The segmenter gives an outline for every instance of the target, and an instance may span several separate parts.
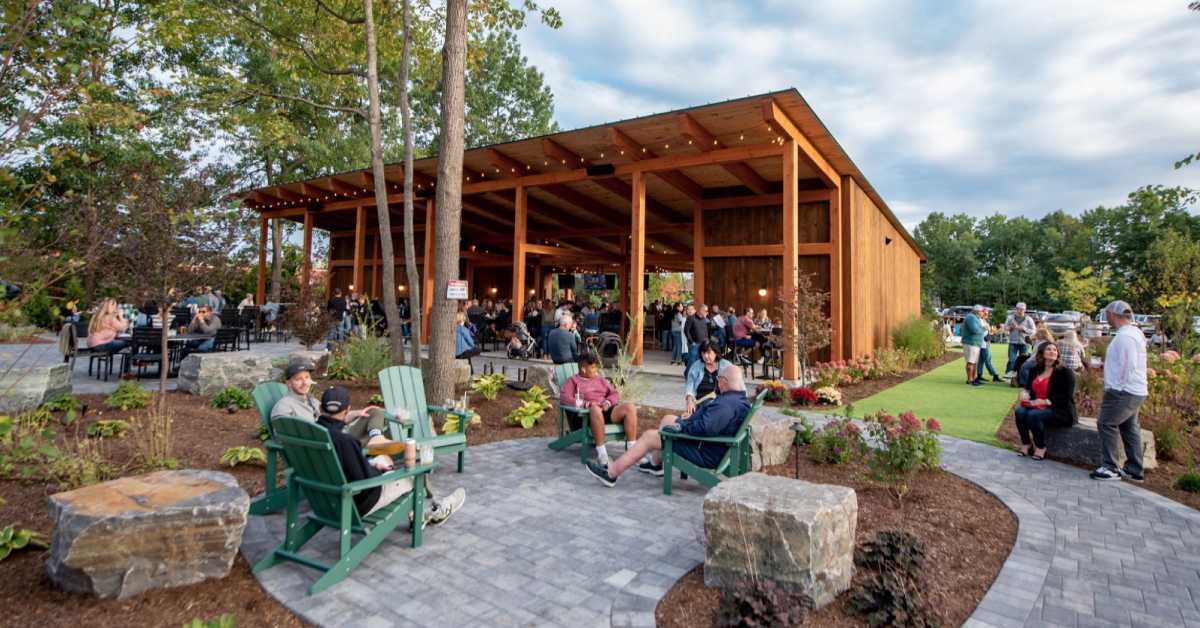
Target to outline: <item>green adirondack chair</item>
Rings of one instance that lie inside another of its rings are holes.
[[[421,370],[410,366],[393,366],[379,372],[378,376],[386,412],[393,418],[401,408],[409,413],[409,421],[389,420],[389,437],[394,440],[410,437],[420,442],[433,442],[435,455],[457,454],[457,472],[463,473],[466,444],[467,415],[448,408],[427,404],[423,384]],[[437,435],[433,434],[430,419],[430,413],[440,413],[458,416],[459,432]]]
[[[595,444],[588,420],[589,410],[559,403],[559,437],[550,443],[549,447],[554,450],[560,450],[577,443],[581,446],[580,455],[581,463],[587,463],[589,452],[594,450]],[[567,380],[578,372],[578,363],[564,363],[554,367],[553,375],[556,387],[560,391]],[[624,441],[626,437],[623,425],[605,423],[605,442],[617,440]]]
[[[266,428],[269,437],[263,444],[266,454],[265,489],[263,494],[257,497],[251,502],[249,513],[253,515],[266,515],[283,509],[287,502],[287,487],[276,484],[278,465],[286,466],[286,461],[282,459],[282,448],[274,438],[270,417],[271,410],[280,399],[287,394],[287,386],[278,382],[264,382],[255,386],[252,395],[259,413],[262,426]]]
[[[749,430],[752,418],[763,405],[767,391],[763,390],[754,400],[751,407],[735,435],[728,437],[704,437],[694,436],[675,431],[661,430],[660,435],[662,439],[663,489],[664,495],[671,495],[673,468],[678,468],[684,480],[690,475],[698,482],[708,488],[716,486],[721,480],[720,476],[733,477],[749,472],[751,451],[749,436]],[[705,442],[722,443],[730,445],[721,460],[713,469],[702,467],[674,453],[673,446],[677,440],[685,440],[698,443]]]
[[[287,560],[325,572],[309,589],[309,594],[315,594],[341,581],[400,524],[412,521],[412,548],[421,546],[426,475],[432,470],[432,465],[421,465],[410,469],[400,468],[366,480],[347,483],[327,429],[315,423],[295,417],[279,417],[273,421],[274,434],[291,463],[287,486],[287,521],[285,538],[279,546],[253,567],[255,574]],[[396,500],[365,517],[358,514],[353,497],[357,493],[401,479],[413,477],[413,490]],[[301,549],[323,526],[339,531],[339,559],[334,564],[326,564],[299,554]],[[298,520],[298,505],[303,494],[312,509],[302,526]],[[362,535],[355,544],[352,535]]]

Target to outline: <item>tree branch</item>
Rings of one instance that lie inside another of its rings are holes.
[[[348,24],[358,25],[366,23],[365,22],[364,18],[351,18],[334,10],[323,2],[322,0],[315,0],[317,6],[334,17]]]
[[[231,11],[238,17],[270,35],[275,41],[299,51],[309,62],[316,71],[333,76],[352,76],[365,79],[365,73],[353,68],[329,68],[320,63],[312,52],[304,45],[280,33],[253,17],[237,2],[225,2]]]
[[[297,96],[265,92],[249,91],[248,93],[255,96],[302,103],[324,110],[350,113],[365,119],[367,116],[365,111],[359,108],[330,105],[318,102],[302,96]]]

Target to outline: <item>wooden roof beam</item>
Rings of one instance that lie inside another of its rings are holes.
[[[357,195],[359,189],[344,182],[332,177],[328,177],[323,179],[317,179],[310,182],[313,186],[339,196],[352,197]]]
[[[542,191],[586,212],[604,224],[612,224],[619,223],[612,215],[614,210],[597,201],[562,184],[552,184],[536,188]],[[535,170],[527,164],[523,164],[498,150],[494,149],[488,149],[487,153],[491,162],[500,170],[500,176],[511,177],[520,177],[529,174],[540,174],[540,169]],[[617,219],[622,216],[617,214]]]
[[[550,138],[543,138],[542,143],[542,152],[550,160],[557,160],[559,164],[572,169],[578,165],[585,167],[590,166],[593,162],[584,159]],[[620,198],[624,203],[628,203],[632,197],[632,186],[615,177],[597,178],[587,179]],[[649,215],[654,216],[662,220],[671,221],[681,218],[683,216],[669,207],[647,195],[647,211]],[[620,212],[622,217],[627,217],[629,212],[625,209]]]
[[[778,104],[771,98],[767,98],[762,101],[763,120],[782,135],[797,142],[801,158],[814,170],[825,185],[830,188],[838,188],[840,184],[840,176],[837,172]]]
[[[680,113],[677,117],[677,123],[680,133],[694,143],[701,151],[706,152],[726,148],[723,144],[687,113]],[[730,162],[720,164],[728,172],[757,194],[766,194],[769,190],[769,183],[749,166],[743,162]]]
[[[626,153],[632,160],[637,161],[656,158],[657,154],[636,142],[616,126],[608,127],[609,137],[613,144]],[[678,170],[661,170],[653,173],[665,182],[679,190],[693,200],[699,200],[703,195],[703,188]]]

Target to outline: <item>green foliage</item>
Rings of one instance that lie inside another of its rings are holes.
[[[26,338],[38,334],[41,330],[36,326],[31,325],[0,323],[0,341],[12,341]]]
[[[233,407],[240,409],[248,409],[254,407],[254,402],[252,397],[249,392],[237,387],[228,387],[220,392],[212,398],[211,405],[213,408],[222,409]]]
[[[58,320],[58,309],[53,305],[47,292],[43,290],[36,293],[26,300],[23,309],[26,319],[34,326],[43,329],[51,329]]]
[[[890,485],[899,499],[909,491],[909,484],[916,471],[936,469],[940,461],[940,446],[935,435],[941,428],[935,419],[928,419],[923,423],[911,412],[906,412],[897,417],[879,411],[876,415],[867,418],[867,431],[875,446],[869,449],[868,463],[874,478]]]
[[[374,405],[383,407],[382,406],[386,403],[381,393],[374,393],[369,397],[368,401],[368,405]]]
[[[242,464],[247,464],[266,465],[266,457],[265,453],[261,448],[255,447],[250,447],[238,446],[227,449],[222,455],[220,459],[220,463],[232,467]]]
[[[816,432],[811,422],[806,415],[798,411],[793,412],[791,409],[786,409],[782,412],[790,416],[798,416],[800,420],[797,423],[799,427],[795,430],[794,442],[801,446],[809,445],[815,440]]]
[[[69,394],[61,394],[48,400],[42,404],[41,408],[51,412],[66,412],[78,409],[80,405],[78,399]]]
[[[1079,271],[1075,271],[1068,268],[1057,268],[1058,283],[1049,289],[1050,296],[1065,304],[1071,310],[1087,313],[1095,312],[1098,308],[1098,304],[1109,295],[1110,278],[1106,272],[1095,273],[1091,266],[1086,266]],[[1006,308],[997,310],[1000,313],[1006,312]]]
[[[264,442],[270,439],[270,432],[268,427],[260,423],[256,431],[256,437],[260,442]]]
[[[108,438],[119,437],[131,426],[128,422],[121,420],[99,420],[88,425],[86,431],[88,437],[101,438]]]
[[[1190,470],[1180,475],[1174,484],[1176,489],[1191,493],[1200,493],[1200,473]]]
[[[4,560],[14,551],[27,548],[37,548],[46,549],[50,546],[45,536],[34,531],[9,525],[0,531],[0,561]]]
[[[230,612],[208,620],[203,620],[199,618],[195,618],[188,622],[183,624],[183,628],[236,628],[235,616]]]
[[[1155,425],[1152,430],[1155,440],[1156,456],[1164,460],[1184,461],[1188,452],[1188,444],[1184,432],[1185,428],[1180,421],[1165,421]]]
[[[894,530],[883,530],[855,551],[855,563],[862,569],[875,572],[855,586],[849,592],[847,607],[852,613],[862,616],[871,627],[936,628],[940,623],[923,595],[927,551],[924,542],[910,533]]]
[[[508,414],[504,419],[505,423],[509,425],[519,425],[525,429],[530,429],[535,426],[538,421],[553,405],[549,396],[540,386],[533,385],[530,389],[517,394],[522,401],[521,405]]]
[[[455,433],[459,431],[461,418],[456,414],[447,414],[442,427],[442,433],[445,434]],[[469,427],[481,423],[482,419],[480,415],[472,409],[468,408],[464,408],[459,411],[466,413],[466,425]]]
[[[18,421],[39,429],[50,423],[53,418],[48,409],[44,407],[33,410],[26,411],[18,416]]]
[[[152,396],[150,392],[144,389],[136,382],[124,381],[118,385],[117,389],[106,398],[105,405],[111,409],[126,411],[132,409],[146,408]]]
[[[716,625],[722,628],[772,628],[782,626],[800,626],[806,621],[808,614],[813,608],[813,602],[810,597],[781,585],[772,580],[763,579],[722,590]]]
[[[809,447],[808,454],[811,461],[818,464],[843,464],[861,456],[866,446],[859,428],[848,417],[831,421],[815,432],[813,436]]]
[[[930,322],[918,317],[914,317],[896,326],[892,331],[892,338],[894,346],[898,349],[908,351],[916,361],[923,361],[940,357],[945,351],[944,339],[940,333]]]
[[[469,390],[473,393],[480,394],[485,400],[494,400],[505,384],[505,376],[501,373],[495,373],[488,375],[480,375],[470,381]]]
[[[116,477],[118,470],[107,461],[98,442],[83,438],[67,438],[60,440],[57,430],[38,420],[27,420],[23,415],[15,420],[9,416],[0,416],[0,477],[7,478],[52,482],[64,489],[75,488]]]
[[[372,335],[364,332],[353,334],[343,343],[335,347],[330,356],[326,372],[329,379],[350,381],[361,384],[369,384],[378,381],[378,373],[392,365],[390,347],[386,338]]]
[[[651,383],[648,378],[640,373],[641,367],[633,363],[633,357],[629,350],[634,327],[632,318],[626,313],[626,318],[629,323],[627,332],[619,345],[616,357],[611,367],[606,368],[601,365],[601,372],[613,385],[622,401],[636,402],[642,399],[649,391]]]

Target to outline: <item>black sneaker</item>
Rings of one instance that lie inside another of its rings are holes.
[[[1090,478],[1101,481],[1118,481],[1122,479],[1121,473],[1103,466],[1098,468],[1090,474]]]
[[[997,375],[993,375],[992,377],[992,381],[995,382],[999,383],[1004,381],[998,376]]]
[[[617,479],[612,477],[608,473],[608,466],[590,462],[586,465],[588,472],[601,482],[601,483],[610,488],[615,486]]]
[[[1137,483],[1144,483],[1144,475],[1140,474],[1134,474],[1124,469],[1120,469],[1120,474],[1123,479]]]
[[[979,380],[976,380],[968,383],[971,385],[976,387],[985,385],[983,381]]]
[[[661,464],[656,465],[649,461],[645,461],[637,466],[637,469],[642,472],[658,477],[662,477],[664,474],[663,465]]]

